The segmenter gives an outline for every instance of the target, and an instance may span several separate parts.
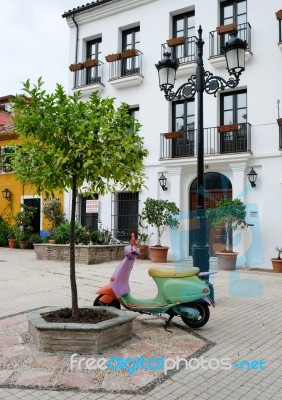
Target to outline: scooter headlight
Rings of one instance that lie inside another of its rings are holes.
[[[203,288],[202,291],[203,294],[209,294],[210,290],[207,288]]]

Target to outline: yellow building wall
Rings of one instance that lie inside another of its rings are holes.
[[[46,198],[45,194],[38,196],[33,188],[29,185],[23,185],[20,181],[16,179],[15,175],[11,173],[0,172],[0,214],[9,224],[13,225],[13,217],[21,210],[21,206],[24,198],[36,198],[40,197],[40,232],[42,235],[46,234],[46,231],[50,230],[50,225],[49,221],[44,218],[44,205],[51,201],[51,198]],[[4,146],[8,146],[12,144],[18,144],[22,141],[20,139],[12,140],[0,140],[0,147]],[[55,198],[60,199],[62,212],[64,212],[64,199],[63,194],[58,192],[54,192]],[[2,192],[4,189],[8,189],[11,193],[11,198],[12,199],[8,200],[3,197]]]

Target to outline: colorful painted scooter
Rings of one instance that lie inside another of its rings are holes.
[[[112,306],[119,309],[121,305],[127,309],[141,313],[152,314],[160,314],[165,313],[169,315],[166,325],[167,327],[174,316],[180,316],[185,324],[193,328],[199,328],[206,324],[209,319],[209,309],[208,305],[214,305],[208,296],[210,292],[208,283],[205,279],[206,276],[215,272],[200,272],[199,268],[193,267],[177,267],[171,266],[159,268],[154,266],[148,270],[149,275],[153,278],[159,291],[154,299],[135,299],[130,293],[129,278],[135,259],[138,254],[138,249],[132,244],[125,247],[124,252],[125,256],[114,272],[110,279],[110,283],[96,291],[99,295],[94,302],[93,306]]]

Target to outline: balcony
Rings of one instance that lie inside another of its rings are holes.
[[[209,32],[209,60],[211,64],[215,67],[226,67],[226,63],[225,58],[223,54],[223,49],[227,40],[228,40],[227,36],[232,30],[237,29],[238,34],[236,35],[241,39],[246,41],[248,45],[247,49],[245,53],[245,60],[246,62],[250,60],[252,56],[251,47],[251,27],[249,23],[238,24],[240,25],[232,24],[219,27],[214,31]]]
[[[185,37],[179,37],[175,38],[169,39],[161,45],[161,58],[163,58],[164,52],[169,52],[174,60],[178,60],[179,64],[177,72],[177,76],[185,75],[190,74],[194,74],[196,71],[197,62],[196,64],[197,53],[195,37],[183,38]]]
[[[144,78],[142,74],[142,57],[143,53],[136,49],[132,49],[124,52],[113,55],[106,56],[106,59],[109,63],[109,82],[113,87],[120,88],[131,86],[139,85],[143,82]]]
[[[246,152],[251,152],[251,124],[247,123],[242,124],[229,125],[229,131],[226,125],[224,130],[219,127],[204,128],[204,142],[205,146],[204,151],[204,155],[209,155],[232,154]],[[185,131],[162,133],[160,136],[160,160],[188,157],[193,157],[197,155],[197,130],[187,130]]]
[[[97,65],[92,65],[94,66],[84,68],[84,64],[87,65],[86,62],[82,64],[75,64],[77,65],[81,65],[80,69],[74,70],[74,78],[73,90],[76,91],[80,90],[82,93],[82,95],[86,95],[95,90],[100,92],[104,89],[103,80],[103,68],[104,62],[97,60]],[[90,61],[96,61],[95,59]]]

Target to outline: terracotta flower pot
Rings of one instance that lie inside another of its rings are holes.
[[[236,269],[236,265],[237,257],[238,253],[234,252],[216,252],[216,253],[218,260],[218,269],[221,270],[234,270]]]
[[[171,47],[182,44],[186,43],[185,42],[185,38],[183,37],[176,37],[178,38],[173,38],[169,39],[166,41],[168,46]]]
[[[139,253],[137,257],[137,259],[148,259],[149,255],[149,246],[145,245],[138,245],[136,247],[139,249]]]
[[[282,259],[275,259],[273,258],[271,259],[272,263],[273,271],[277,273],[282,273]]]
[[[160,247],[156,246],[152,246],[151,248],[150,246],[150,257],[152,262],[165,263],[167,262],[167,255],[169,247],[162,246]]]
[[[84,68],[84,67],[82,63],[78,63],[76,64],[71,64],[69,67],[70,71],[74,72],[80,70]]]
[[[164,134],[164,136],[166,139],[170,139],[182,137],[183,136],[183,132],[181,131],[177,131],[173,132],[169,132]]]
[[[137,55],[137,50],[135,49],[128,49],[130,50],[126,50],[121,53],[121,58],[128,58],[133,57]]]
[[[231,23],[231,24],[219,26],[216,29],[218,34],[223,34],[231,32],[235,30],[236,30],[237,26],[236,23]]]
[[[121,56],[120,53],[116,53],[118,54],[112,54],[105,56],[106,61],[108,62],[112,62],[120,60]]]
[[[90,60],[87,60],[84,62],[83,63],[84,68],[91,68],[91,67],[99,65],[98,64],[98,60],[94,59]]]
[[[16,248],[16,239],[8,239],[9,244],[9,248]]]
[[[24,241],[19,241],[19,245],[20,249],[27,249],[28,247],[28,241],[22,240]]]
[[[237,124],[230,124],[228,125],[222,125],[217,127],[219,133],[223,133],[232,131],[237,130],[238,126]]]

